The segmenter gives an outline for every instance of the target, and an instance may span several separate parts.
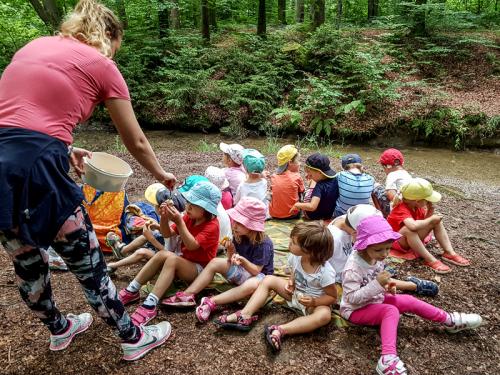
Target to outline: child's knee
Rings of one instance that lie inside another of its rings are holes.
[[[322,326],[329,324],[332,318],[331,314],[331,310],[329,308],[325,308],[318,311],[317,316],[317,320],[319,325]]]

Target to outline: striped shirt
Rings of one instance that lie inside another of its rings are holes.
[[[370,175],[365,173],[357,174],[352,173],[349,171],[342,171],[337,174],[337,178],[339,190],[339,196],[334,214],[335,217],[345,214],[350,207],[359,204],[370,204],[370,200],[374,185],[374,178]]]

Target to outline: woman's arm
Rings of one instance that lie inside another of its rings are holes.
[[[176,179],[174,175],[166,172],[160,165],[153,151],[136,118],[130,101],[123,99],[106,99],[105,104],[108,110],[112,120],[124,144],[134,158],[160,182],[171,189],[175,186]]]

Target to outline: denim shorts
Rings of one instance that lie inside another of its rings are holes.
[[[241,266],[235,265],[231,265],[226,275],[226,279],[231,283],[238,285],[240,285],[252,277],[253,277],[246,269]],[[260,281],[266,276],[262,273],[259,273],[259,274],[255,276]]]

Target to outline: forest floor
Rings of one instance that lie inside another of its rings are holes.
[[[4,251],[0,251],[0,372],[4,374],[161,374],[365,374],[372,374],[379,356],[380,338],[375,328],[355,327],[338,329],[332,324],[311,334],[286,338],[281,352],[277,355],[270,354],[264,341],[263,328],[265,324],[283,322],[293,319],[294,314],[278,306],[268,306],[260,311],[260,319],[249,333],[221,332],[211,323],[200,325],[192,311],[163,310],[156,321],[167,319],[172,323],[174,335],[166,344],[134,363],[127,363],[122,360],[119,342],[111,330],[93,313],[95,320],[89,331],[78,336],[67,350],[57,353],[48,350],[48,331],[28,309],[21,300],[16,287],[13,267]],[[470,193],[475,183],[464,183],[464,194],[456,195],[449,189],[441,190],[445,196],[438,210],[444,214],[446,227],[457,250],[472,261],[472,266],[465,268],[454,267],[449,275],[437,276],[417,261],[407,262],[397,267],[400,279],[410,274],[437,281],[440,286],[439,296],[426,300],[448,311],[476,312],[482,315],[485,324],[476,330],[453,335],[445,333],[437,326],[412,316],[401,316],[398,345],[399,354],[412,374],[500,374],[500,327],[499,240],[500,189],[497,180],[482,189]],[[177,149],[157,152],[163,165],[167,165],[181,179],[191,174],[202,173],[208,165],[221,165],[219,152],[205,153],[189,150]],[[92,310],[86,303],[78,283],[70,273],[53,272],[52,285],[59,309],[65,313],[79,313]],[[127,192],[132,199],[139,199],[153,179],[127,154],[117,153],[131,164],[135,172],[127,186]],[[118,271],[114,280],[118,288],[125,287],[137,272],[140,266]],[[380,182],[385,178],[372,158],[365,164]],[[431,168],[422,162],[420,173],[422,177],[434,176]],[[447,176],[434,177],[436,183],[447,184]],[[277,165],[273,157],[268,157],[270,171]],[[127,309],[133,312],[136,304]],[[333,167],[340,168],[336,160]]]

